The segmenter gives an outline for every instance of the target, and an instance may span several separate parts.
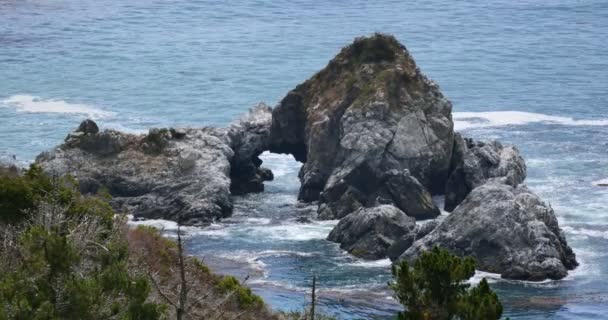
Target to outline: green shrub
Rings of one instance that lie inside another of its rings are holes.
[[[23,176],[3,177],[0,181],[0,204],[3,210],[0,224],[0,228],[6,228],[6,232],[0,233],[0,242],[11,245],[0,246],[0,271],[0,319],[158,319],[163,317],[165,306],[149,302],[150,286],[146,278],[130,272],[128,246],[120,225],[108,203],[100,198],[82,196],[77,189],[77,185],[71,177],[53,178],[46,177],[38,167],[32,166]],[[21,198],[14,198],[14,192],[26,191]],[[10,222],[13,226],[2,226],[1,222]]]
[[[224,276],[216,285],[217,289],[222,293],[233,293],[241,307],[260,307],[264,305],[263,299],[253,293],[250,288],[242,286],[236,278],[232,276]]]
[[[400,313],[398,318],[412,320],[443,320],[460,319],[464,320],[485,319],[499,319],[502,313],[502,306],[497,296],[489,287],[485,279],[476,287],[469,289],[470,285],[465,282],[475,274],[475,261],[471,258],[460,258],[451,254],[446,250],[435,247],[431,250],[422,253],[414,264],[412,269],[406,260],[393,267],[394,282],[390,283],[395,292],[397,299],[406,307],[406,311]]]

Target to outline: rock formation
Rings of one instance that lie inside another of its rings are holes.
[[[272,173],[259,168],[261,161],[257,156],[265,148],[270,124],[270,108],[258,105],[247,115],[227,129],[204,128],[200,129],[151,129],[147,135],[133,135],[111,130],[100,131],[92,120],[85,120],[75,132],[69,134],[64,144],[37,157],[36,161],[45,171],[58,174],[70,174],[78,180],[82,193],[94,193],[105,188],[113,197],[112,204],[117,208],[139,217],[178,220],[185,224],[203,224],[230,215],[232,210],[231,190],[250,191],[263,191],[262,181],[272,179]]]
[[[272,111],[270,107],[262,103],[250,110],[250,112],[231,125],[228,130],[228,136],[230,140],[230,146],[236,152],[231,159],[231,180],[232,178],[231,190],[233,195],[237,195],[252,192],[260,192],[264,190],[263,182],[274,179],[271,171],[261,167],[262,161],[259,157],[260,154],[268,149],[268,144]]]
[[[490,178],[502,177],[504,183],[512,186],[516,186],[524,181],[526,177],[526,163],[515,146],[503,146],[500,142],[496,141],[485,143],[462,137],[458,132],[455,136],[452,163],[452,169],[446,184],[445,197],[445,211],[452,211],[459,204],[463,201],[470,191],[486,182]]]
[[[380,185],[385,172],[392,170],[402,171],[406,168],[416,180],[432,193],[442,193],[449,173],[453,141],[453,125],[451,117],[451,104],[440,92],[438,86],[423,75],[406,49],[391,36],[377,34],[370,37],[356,39],[353,44],[343,49],[325,68],[290,92],[273,111],[269,146],[271,152],[289,153],[304,164],[299,175],[302,183],[299,195],[301,201],[321,200],[320,217],[329,219],[338,218],[362,206],[372,206],[375,199],[366,196]]]
[[[458,207],[443,222],[427,235],[416,242],[402,255],[402,259],[412,260],[425,250],[431,249],[434,245],[447,249],[454,254],[461,256],[472,256],[477,260],[477,269],[500,274],[504,278],[538,281],[546,279],[561,279],[567,275],[567,271],[577,266],[574,253],[567,243],[551,207],[522,185],[514,187],[494,179],[474,189]]]
[[[451,104],[442,94],[437,85],[424,76],[405,47],[391,36],[377,34],[370,37],[360,38],[345,48],[322,70],[287,94],[274,110],[262,103],[227,128],[175,129],[151,129],[147,135],[132,135],[110,130],[101,131],[93,121],[86,120],[58,147],[39,156],[36,161],[47,171],[62,174],[69,173],[78,179],[82,191],[92,193],[104,188],[113,196],[113,205],[138,217],[180,220],[186,224],[202,224],[230,215],[232,208],[232,195],[263,191],[263,182],[272,179],[272,172],[261,167],[260,154],[265,151],[291,154],[301,163],[299,199],[305,202],[319,201],[318,214],[319,219],[342,219],[328,237],[353,254],[366,258],[414,259],[420,252],[436,245],[447,248],[455,254],[474,256],[481,270],[501,273],[505,278],[536,280],[561,278],[578,263],[558,226],[553,210],[525,187],[526,165],[517,148],[494,141],[480,142],[463,138],[453,131]],[[416,225],[416,220],[432,219],[441,214],[430,195],[445,195],[445,210],[454,212],[442,221],[429,221]]]
[[[409,217],[403,212],[394,206],[388,205],[383,205],[372,208],[362,208],[357,211],[350,214],[341,220],[328,236],[328,240],[341,243],[341,248],[358,257],[369,259],[380,259],[386,257],[386,253],[393,244],[402,238],[407,237],[415,238],[416,230],[415,219]]]
[[[476,258],[480,269],[500,273],[506,278],[535,280],[563,278],[576,264],[575,257],[559,228],[553,210],[525,187],[526,165],[517,148],[494,141],[482,142],[466,139],[453,132],[450,102],[443,97],[437,86],[422,75],[407,51],[391,37],[377,35],[358,39],[331,61],[327,67],[289,93],[273,111],[270,144],[271,151],[291,153],[299,160],[305,162],[300,173],[301,185],[299,197],[303,201],[319,200],[319,218],[330,219],[343,218],[327,238],[354,254],[365,258],[400,257],[413,259],[422,251],[437,245],[448,249],[457,255],[470,255]],[[437,217],[439,211],[432,202],[431,194],[445,194],[445,210],[454,212],[442,222],[433,221],[418,228],[412,227],[413,220],[404,219],[404,214],[418,220]]]

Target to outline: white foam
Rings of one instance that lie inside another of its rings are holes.
[[[295,158],[291,155],[281,154],[274,154],[267,151],[260,154],[260,159],[264,162],[264,166],[271,169],[275,178],[283,177],[286,176],[291,177],[292,180],[297,180],[297,173],[301,167],[301,163],[296,162]]]
[[[261,274],[264,278],[268,277],[268,272],[266,269],[267,265],[261,259],[268,257],[297,256],[301,257],[305,257],[312,256],[314,253],[307,253],[285,250],[273,250],[255,251],[238,250],[227,253],[219,253],[215,255],[223,259],[239,262],[244,262],[248,264],[250,268]]]
[[[578,120],[568,117],[556,116],[544,114],[518,111],[493,111],[491,112],[453,112],[454,125],[456,130],[462,130],[476,128],[495,127],[521,125],[533,123],[547,123],[571,126],[608,126],[608,119],[590,120]]]
[[[346,265],[358,267],[369,268],[383,268],[390,267],[392,263],[390,259],[386,258],[388,259],[372,260],[361,260],[363,259],[354,262],[346,263],[344,264]]]
[[[176,222],[167,220],[159,219],[155,219],[136,221],[132,220],[133,218],[130,214],[129,217],[130,221],[127,222],[128,225],[133,226],[140,226],[138,225],[150,226],[160,230],[166,237],[175,237],[178,229],[178,225]],[[201,228],[192,226],[181,226],[181,234],[185,236],[189,236],[200,233],[202,230]]]
[[[608,178],[604,179],[598,180],[597,181],[593,181],[592,184],[596,186],[608,186]]]
[[[467,280],[467,284],[468,283],[472,285],[476,285],[480,283],[483,278],[484,278],[490,283],[496,282],[504,279],[502,279],[500,274],[487,272],[476,270],[474,276]]]
[[[256,226],[249,228],[248,232],[253,235],[253,239],[268,239],[292,241],[305,241],[321,239],[325,239],[337,222],[333,221],[328,222],[324,221],[322,222],[314,222],[309,224],[293,223],[269,226],[265,225],[260,227]]]
[[[569,226],[562,226],[562,230],[567,233],[572,235],[576,235],[581,237],[584,238],[592,237],[599,238],[608,239],[608,230],[594,230],[583,228],[576,228]]]
[[[70,103],[63,100],[53,99],[45,99],[35,96],[27,95],[14,95],[0,101],[1,105],[2,105],[14,108],[19,112],[32,113],[52,113],[75,114],[83,114],[93,118],[100,117],[107,117],[113,115],[114,113],[102,110],[90,105],[74,103]]]

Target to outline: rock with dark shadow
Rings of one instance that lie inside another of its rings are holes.
[[[432,194],[443,193],[450,167],[453,147],[453,125],[451,115],[451,104],[443,95],[436,84],[424,76],[405,47],[391,36],[377,34],[370,37],[359,38],[352,44],[344,49],[322,70],[290,92],[273,111],[269,147],[272,152],[292,154],[298,161],[305,162],[299,175],[302,183],[298,199],[305,201],[321,200],[320,217],[332,219],[338,218],[362,206],[369,206],[369,199],[359,197],[359,193],[375,192],[380,185],[385,173],[390,170],[402,171],[406,169]],[[336,205],[332,202],[340,202],[344,205]]]
[[[466,138],[462,138],[460,134],[455,134],[454,147],[451,172],[446,184],[445,193],[445,210],[450,212],[456,208],[474,188],[481,185],[491,178],[502,178],[502,181],[508,185],[515,186],[523,182],[526,177],[526,164],[518,149],[514,146],[504,145],[497,141],[486,142],[476,141]]]
[[[272,113],[272,109],[267,105],[260,103],[249,111],[246,115],[242,117],[231,125],[228,130],[228,135],[230,139],[230,146],[236,152],[231,160],[231,177],[232,181],[231,188],[233,195],[238,195],[253,192],[260,192],[264,191],[264,181],[268,181],[274,179],[271,170],[261,167],[262,161],[259,157],[260,154],[268,149],[268,145]]]
[[[540,281],[546,279],[561,279],[567,275],[567,271],[577,267],[575,256],[558,225],[553,209],[522,184],[516,187],[506,184],[500,179],[493,179],[472,190],[461,204],[432,231],[421,239],[416,241],[400,258],[412,261],[423,251],[431,249],[435,245],[446,249],[459,256],[470,256],[475,259],[479,270],[501,274],[503,278],[523,280]]]
[[[362,208],[341,219],[337,226],[331,231],[327,239],[331,241],[340,243],[341,248],[358,257],[369,259],[378,259],[385,258],[390,247],[403,238],[410,236],[415,239],[416,229],[415,219],[408,216],[396,207],[389,205],[383,205],[373,208]]]

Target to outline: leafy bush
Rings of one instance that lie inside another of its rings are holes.
[[[0,225],[0,271],[0,319],[160,319],[166,307],[149,301],[150,285],[146,277],[129,269],[129,252],[122,228],[124,222],[116,218],[110,206],[101,199],[82,196],[71,178],[48,178],[34,165],[23,176],[3,177],[0,183],[2,221],[10,224]],[[21,198],[14,198],[17,191],[26,191]]]
[[[490,288],[485,279],[476,287],[469,289],[470,285],[464,282],[475,274],[475,261],[471,258],[460,258],[451,254],[446,250],[435,247],[431,250],[423,253],[414,264],[412,269],[406,260],[393,267],[393,273],[395,280],[390,285],[394,289],[397,299],[405,306],[407,310],[399,314],[398,318],[405,320],[440,320],[461,319],[465,320],[486,319],[499,319],[502,313],[502,306],[496,294]]]
[[[219,291],[223,293],[231,293],[231,292],[235,295],[240,306],[245,307],[259,307],[264,305],[262,298],[252,293],[251,289],[247,287],[242,286],[236,278],[232,276],[224,276],[217,284],[216,286]]]

